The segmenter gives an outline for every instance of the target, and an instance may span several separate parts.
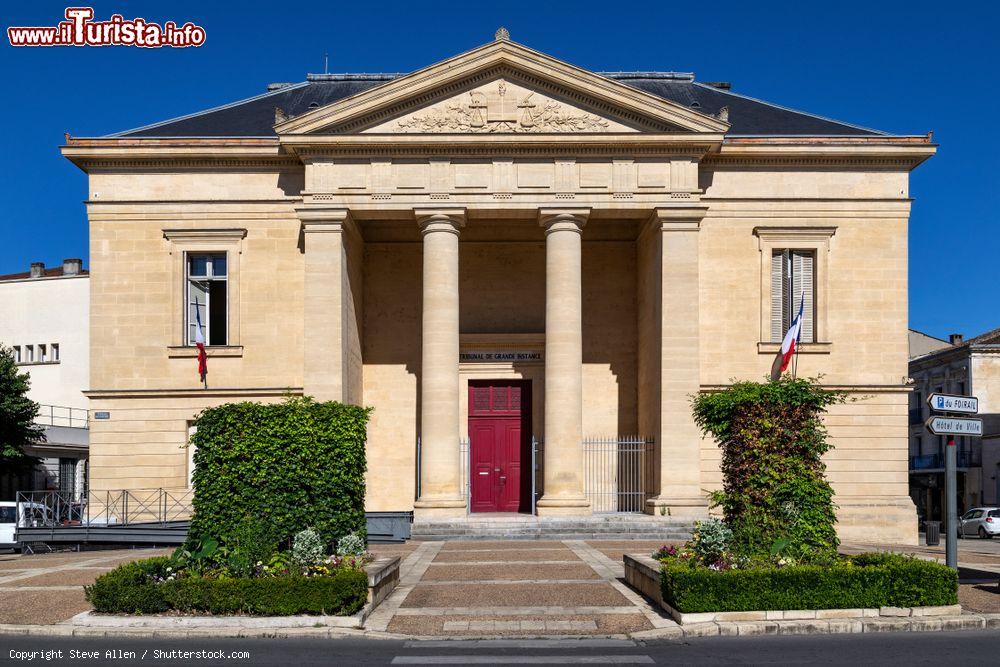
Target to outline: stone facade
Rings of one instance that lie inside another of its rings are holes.
[[[832,410],[827,422],[836,448],[828,457],[844,539],[916,540],[915,512],[907,494],[907,268],[908,172],[935,152],[927,137],[853,136],[733,136],[724,113],[709,115],[500,39],[455,58],[297,115],[275,110],[274,137],[72,138],[62,152],[89,174],[93,299],[91,409],[112,412],[92,433],[94,489],[184,485],[189,471],[184,443],[189,422],[205,406],[233,400],[277,400],[289,392],[374,406],[369,433],[368,510],[415,511],[417,521],[466,515],[459,443],[469,436],[469,382],[487,379],[529,379],[531,433],[544,441],[537,508],[540,516],[590,514],[580,439],[639,434],[656,442],[644,480],[648,514],[689,518],[707,513],[707,492],[719,486],[718,449],[692,423],[689,396],[767,373],[778,344],[771,341],[769,267],[774,249],[795,248],[816,253],[816,340],[802,345],[799,374],[818,375],[859,400]],[[193,349],[184,342],[183,256],[199,250],[227,253],[229,265],[228,341],[209,348],[209,390],[198,381]]]

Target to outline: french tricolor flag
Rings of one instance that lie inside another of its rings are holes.
[[[195,344],[198,350],[198,371],[202,382],[207,386],[207,356],[205,346],[204,328],[200,318],[200,304],[196,303],[196,309],[195,307],[196,319]]]
[[[801,328],[804,310],[804,293],[800,301],[800,307],[797,314],[793,320],[782,342],[781,347],[773,362],[771,370],[771,381],[777,381],[783,372],[787,369],[798,346],[801,336]]]

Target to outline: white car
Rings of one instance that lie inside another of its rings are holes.
[[[958,534],[959,538],[969,537],[977,535],[983,539],[990,539],[995,535],[1000,534],[1000,508],[994,507],[980,507],[971,509],[960,518]]]
[[[50,525],[53,520],[52,511],[45,505],[40,503],[26,502],[0,501],[0,549],[19,549],[20,546],[16,538],[17,528],[38,525]]]

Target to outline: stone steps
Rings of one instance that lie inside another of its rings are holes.
[[[477,539],[556,540],[575,539],[579,540],[623,538],[674,541],[682,541],[690,538],[693,524],[690,520],[660,519],[649,517],[609,517],[570,519],[538,519],[531,516],[508,520],[499,518],[438,521],[420,521],[413,524],[411,532],[412,538],[422,540]]]

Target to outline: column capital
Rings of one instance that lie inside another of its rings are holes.
[[[448,232],[458,235],[461,228],[465,226],[466,216],[466,209],[462,207],[454,207],[452,208],[418,209],[414,209],[414,214],[423,235],[432,232]]]
[[[295,209],[302,226],[303,233],[340,233],[354,225],[349,209],[328,207],[304,206]]]
[[[697,232],[700,228],[700,223],[707,213],[708,205],[687,203],[681,206],[667,206],[654,208],[646,223],[650,228],[658,228],[664,232]]]
[[[539,225],[546,229],[546,234],[555,231],[575,231],[580,232],[586,224],[591,212],[591,208],[541,208],[538,212]]]

